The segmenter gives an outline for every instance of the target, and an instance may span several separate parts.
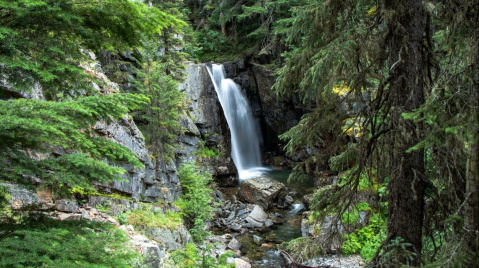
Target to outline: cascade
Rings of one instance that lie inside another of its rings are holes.
[[[232,146],[231,155],[238,171],[240,180],[244,180],[260,176],[268,169],[261,167],[260,140],[261,135],[257,128],[257,126],[246,98],[242,93],[237,84],[230,79],[225,78],[225,71],[223,65],[213,64],[211,68],[207,68],[211,77],[231,133],[231,144]]]

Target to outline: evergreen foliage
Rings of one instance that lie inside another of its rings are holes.
[[[436,230],[446,228],[449,241],[466,241],[465,236],[456,234],[457,227],[446,227],[441,221],[447,213],[455,213],[464,200],[466,159],[469,154],[468,174],[476,174],[477,159],[475,150],[476,138],[468,130],[477,125],[476,108],[470,109],[465,107],[476,107],[477,85],[472,82],[477,75],[476,62],[476,38],[472,30],[477,23],[477,1],[452,2],[428,1],[413,9],[405,7],[410,3],[395,1],[307,1],[304,6],[293,11],[294,23],[287,31],[289,51],[284,53],[285,63],[277,72],[279,76],[275,85],[276,92],[281,95],[299,97],[305,107],[311,107],[311,112],[304,117],[298,125],[282,136],[288,143],[286,150],[292,155],[309,148],[310,157],[293,171],[292,178],[300,178],[329,167],[338,170],[351,168],[352,172],[346,183],[324,190],[328,197],[317,204],[319,209],[336,207],[340,213],[350,206],[353,194],[358,190],[363,173],[376,183],[387,182],[390,216],[387,240],[396,245],[380,254],[386,263],[395,248],[415,249],[412,255],[402,254],[396,261],[415,265],[419,264],[421,242],[418,238],[422,229],[426,227],[428,245],[434,245],[434,251],[426,253],[433,261],[440,247],[436,244],[446,235]],[[404,203],[394,197],[415,194],[407,200],[417,200],[405,206],[410,211],[414,208],[417,212],[411,215],[408,228],[398,228],[400,208],[394,206]],[[332,130],[337,142],[327,142],[327,148],[321,148],[328,127]],[[361,108],[348,113],[342,108],[345,103],[367,104]],[[420,10],[425,17],[412,25],[407,23],[421,16],[410,16],[411,10]],[[425,198],[430,202],[426,211],[426,223],[422,223]],[[477,175],[468,176],[468,185],[477,185]],[[354,137],[344,130],[357,128],[360,134]],[[476,196],[477,186],[468,186],[470,194]],[[476,242],[469,243],[468,250],[473,254]],[[471,239],[477,227],[471,227],[469,232]],[[413,230],[420,232],[413,238],[409,237]],[[477,212],[477,207],[466,199]],[[419,219],[411,226],[412,219]],[[406,75],[416,74],[415,78]]]
[[[85,0],[43,0],[39,1],[27,0],[9,0],[0,2],[0,44],[1,48],[0,55],[1,66],[0,71],[4,82],[1,88],[3,92],[5,86],[9,85],[18,91],[22,90],[27,91],[37,82],[41,85],[48,99],[58,99],[57,94],[67,92],[72,94],[86,89],[90,89],[88,79],[92,79],[78,64],[89,58],[85,50],[95,51],[114,48],[122,50],[141,45],[144,36],[154,36],[162,29],[178,22],[175,18],[155,8],[149,8],[144,4],[136,1],[122,0],[109,0],[103,1]]]
[[[99,136],[93,127],[96,122],[101,121],[110,122],[114,119],[120,118],[131,109],[135,109],[149,100],[142,95],[122,94],[117,95],[84,97],[76,101],[53,102],[49,101],[22,99],[0,100],[0,143],[1,151],[0,155],[1,167],[0,178],[7,181],[26,185],[30,185],[34,179],[41,179],[47,187],[52,187],[58,194],[74,187],[81,187],[91,189],[93,182],[110,182],[116,179],[120,179],[119,175],[125,172],[122,168],[111,166],[102,160],[107,160],[114,164],[124,162],[139,167],[143,166],[131,151],[113,142]]]
[[[126,245],[127,234],[108,223],[102,223],[90,221],[59,221],[48,218],[41,214],[21,217],[20,221],[9,224],[3,221],[0,230],[0,257],[0,267],[118,267],[134,267],[140,260],[140,255]]]
[[[196,240],[200,241],[208,234],[204,229],[205,225],[205,221],[212,219],[212,208],[211,206],[213,199],[211,195],[212,190],[208,186],[212,180],[211,175],[205,172],[201,172],[195,164],[191,162],[188,162],[181,165],[178,171],[181,184],[182,184],[184,193],[177,202],[177,205],[181,208],[182,212],[186,218],[191,220],[194,227],[191,231]]]
[[[134,68],[136,77],[133,83],[134,87],[133,92],[147,96],[151,99],[151,103],[145,105],[133,114],[140,128],[145,135],[147,144],[153,149],[157,151],[164,156],[170,159],[174,158],[175,148],[175,140],[181,129],[179,121],[180,112],[184,109],[184,94],[177,90],[179,82],[175,80],[172,74],[168,74],[168,65],[163,64],[161,57],[157,58],[156,54],[159,48],[155,40],[145,44],[145,49],[142,55],[143,64],[142,68]]]
[[[233,252],[229,251],[220,255],[218,258],[213,257],[209,251],[214,250],[213,245],[209,244],[205,246],[203,250],[198,250],[197,246],[193,243],[188,243],[184,249],[180,249],[172,252],[171,256],[172,256],[173,261],[177,267],[194,268],[198,267],[211,268],[231,268],[235,267],[235,264],[226,264],[226,259],[234,254]]]

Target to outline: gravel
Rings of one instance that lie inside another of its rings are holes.
[[[347,256],[339,255],[325,255],[301,264],[313,266],[324,265],[331,265],[331,267],[346,268],[353,268],[364,267],[365,263],[360,255],[351,255]]]

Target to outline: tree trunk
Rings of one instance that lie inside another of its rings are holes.
[[[467,163],[467,172],[466,177],[467,181],[466,190],[465,221],[465,227],[467,234],[467,245],[470,252],[475,253],[475,263],[477,266],[479,251],[479,18],[476,13],[479,6],[479,1],[475,0],[475,11],[471,12],[473,14],[474,36],[475,50],[473,70],[474,81],[473,84],[473,90],[471,96],[472,103],[471,104],[473,121],[472,128],[472,139],[469,144],[469,157]]]
[[[425,185],[423,181],[424,171],[424,153],[422,149],[408,153],[407,150],[417,144],[421,139],[421,125],[411,120],[406,120],[402,115],[420,107],[424,103],[423,80],[423,50],[422,46],[423,34],[423,22],[422,1],[414,0],[389,0],[384,2],[386,9],[394,12],[390,22],[389,54],[390,66],[390,100],[391,107],[390,128],[393,130],[389,136],[390,146],[388,197],[389,206],[388,227],[388,237],[392,240],[400,237],[412,246],[406,248],[416,254],[412,261],[404,256],[398,256],[400,261],[415,266],[419,266],[421,262],[422,236]],[[385,250],[393,250],[391,247]]]

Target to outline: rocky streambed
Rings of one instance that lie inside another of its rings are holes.
[[[289,171],[271,171],[265,176],[245,181],[238,187],[222,188],[215,191],[215,200],[222,204],[218,210],[216,218],[212,221],[213,231],[218,237],[223,237],[222,248],[235,251],[240,258],[248,263],[253,267],[275,268],[280,267],[297,267],[289,265],[276,246],[283,243],[299,237],[312,235],[305,231],[305,223],[306,208],[303,202],[307,202],[309,196],[314,190],[314,182],[288,183],[287,179]],[[363,262],[361,256],[344,256],[332,254],[317,257],[307,262],[300,263],[306,267],[363,267]]]

